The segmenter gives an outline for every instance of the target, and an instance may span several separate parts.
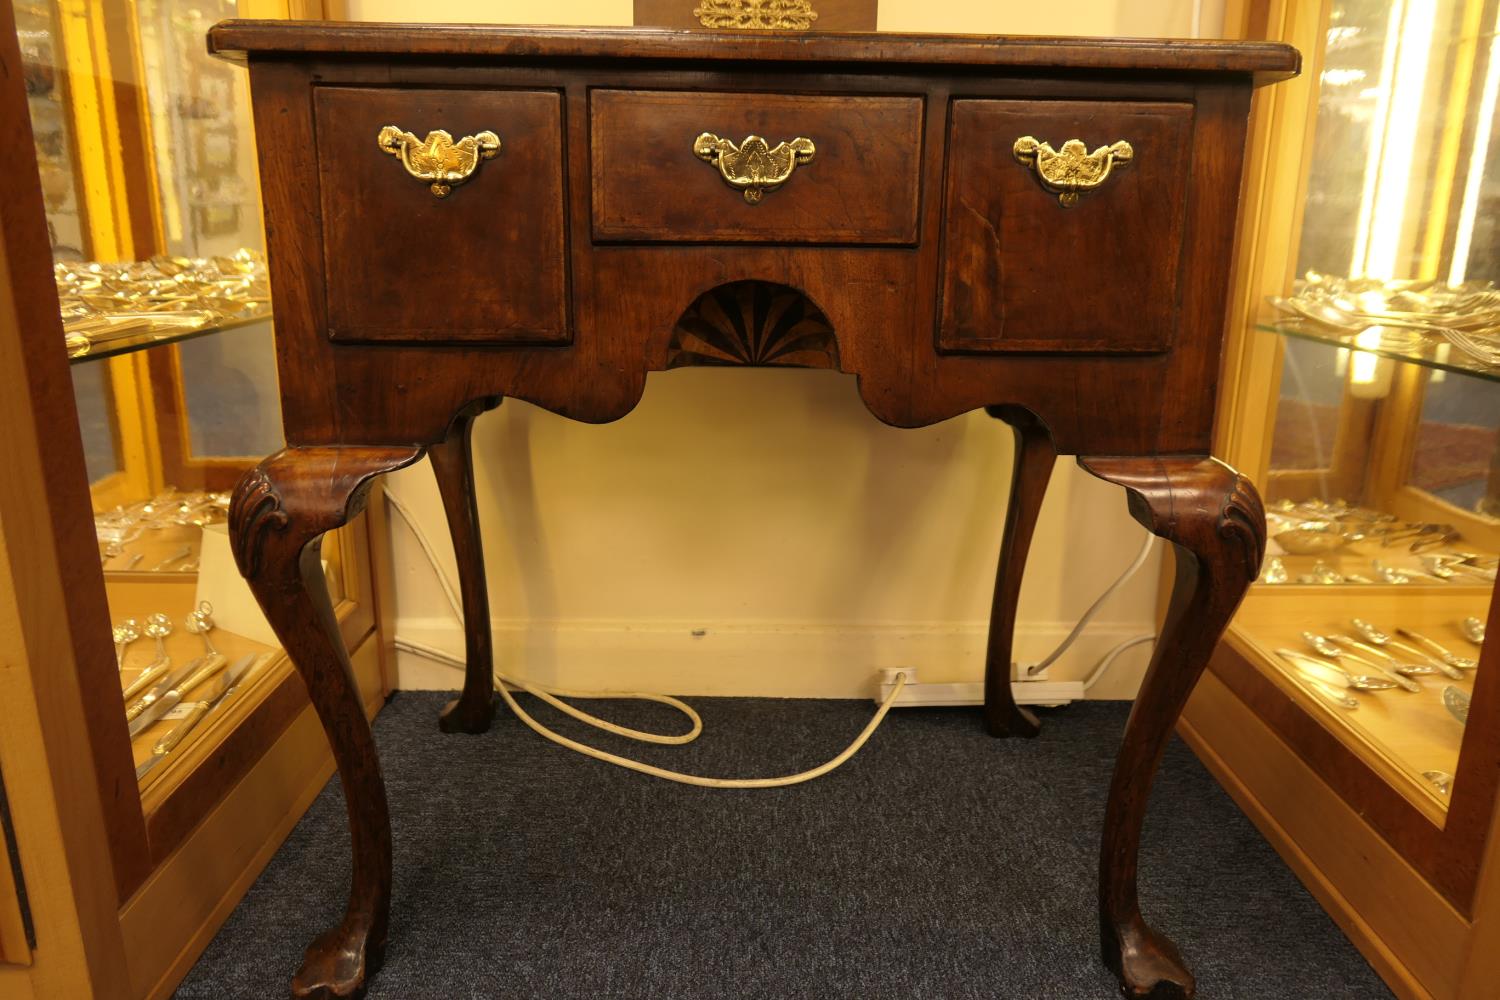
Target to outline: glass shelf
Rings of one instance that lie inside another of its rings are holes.
[[[1264,332],[1374,355],[1388,359],[1500,383],[1500,366],[1488,366],[1466,354],[1461,349],[1436,337],[1424,337],[1416,347],[1369,346],[1355,342],[1358,334],[1336,331],[1311,322],[1294,319],[1279,319],[1258,321],[1257,329]]]
[[[156,321],[148,313],[139,319],[121,323],[119,330],[97,340],[87,341],[70,334],[68,338],[68,354],[70,363],[75,365],[121,355],[152,347],[181,342],[270,322],[272,315],[268,312],[258,316],[214,321],[196,326]]]

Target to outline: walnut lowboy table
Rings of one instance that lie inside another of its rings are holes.
[[[877,35],[796,35],[224,22],[209,34],[213,51],[249,62],[275,303],[286,448],[241,482],[230,515],[237,561],[303,677],[332,744],[347,799],[353,846],[353,886],[343,923],[314,940],[292,986],[298,997],[356,997],[379,964],[386,940],[392,849],[380,765],[320,574],[319,537],[357,513],[373,478],[431,455],[460,561],[468,653],[465,689],[440,720],[445,731],[484,732],[494,712],[490,637],[468,439],[474,417],[509,395],[589,423],[620,419],[639,402],[648,372],[696,364],[825,367],[854,375],[869,411],[890,425],[921,427],[981,407],[1013,427],[1019,444],[991,617],[984,717],[994,735],[1034,735],[1038,723],[1011,699],[1010,648],[1023,565],[1049,472],[1058,453],[1125,489],[1135,518],[1174,544],[1177,570],[1166,623],[1123,740],[1107,804],[1100,869],[1101,953],[1130,996],[1191,996],[1194,982],[1171,942],[1144,922],[1136,900],[1136,855],[1151,779],[1180,710],[1263,557],[1265,522],[1254,487],[1208,453],[1251,89],[1297,73],[1298,53],[1279,44]]]

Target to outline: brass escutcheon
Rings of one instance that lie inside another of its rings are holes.
[[[742,191],[745,202],[753,205],[761,202],[764,192],[774,190],[788,179],[797,165],[809,163],[815,155],[815,145],[810,139],[799,137],[772,147],[761,136],[749,135],[737,146],[732,141],[704,132],[693,142],[693,151],[698,157],[716,166],[725,182]]]
[[[423,141],[411,133],[390,124],[382,128],[377,137],[377,144],[382,151],[397,157],[411,176],[430,184],[430,189],[435,196],[441,198],[449,194],[453,187],[466,181],[476,170],[481,160],[493,158],[501,148],[500,138],[492,131],[486,130],[454,141],[450,133],[441,129],[430,131]]]
[[[1042,186],[1057,195],[1062,207],[1073,207],[1078,201],[1082,192],[1095,190],[1105,183],[1116,165],[1122,166],[1133,160],[1133,149],[1128,142],[1121,140],[1088,152],[1085,143],[1078,139],[1068,139],[1059,150],[1031,136],[1023,136],[1014,142],[1013,153],[1018,162],[1033,168]]]

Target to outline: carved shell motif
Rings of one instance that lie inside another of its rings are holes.
[[[285,531],[289,522],[289,515],[283,509],[280,495],[264,471],[258,467],[246,474],[237,487],[231,501],[228,517],[234,555],[241,573],[247,577],[254,577],[260,570],[265,532],[269,530]]]
[[[678,319],[669,348],[667,368],[706,365],[774,366],[839,369],[837,343],[832,326],[822,312],[799,290],[775,283],[749,280],[723,284],[701,295]]]
[[[1249,580],[1254,581],[1260,572],[1266,546],[1266,521],[1261,501],[1248,480],[1242,475],[1236,474],[1232,488],[1225,494],[1217,524],[1219,536],[1238,544],[1244,569]]]

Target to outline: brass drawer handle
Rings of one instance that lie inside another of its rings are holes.
[[[733,187],[742,191],[746,202],[753,205],[761,202],[764,192],[776,189],[789,178],[797,165],[811,162],[815,153],[815,145],[810,139],[799,137],[772,147],[761,136],[749,135],[737,146],[732,141],[704,132],[693,142],[693,151],[698,157],[716,166],[724,180]]]
[[[477,168],[481,160],[493,158],[501,148],[500,138],[492,131],[486,130],[454,141],[450,133],[441,129],[430,131],[425,140],[420,140],[412,133],[388,124],[380,130],[376,141],[381,150],[398,158],[411,176],[430,184],[430,189],[437,198],[445,197],[453,187],[467,180]]]
[[[1116,165],[1124,166],[1133,159],[1133,149],[1128,142],[1121,140],[1088,153],[1085,143],[1078,139],[1068,139],[1059,151],[1031,136],[1023,136],[1015,141],[1013,152],[1017,161],[1033,168],[1044,188],[1058,194],[1059,203],[1065,208],[1077,204],[1081,193],[1099,188],[1108,178]]]

